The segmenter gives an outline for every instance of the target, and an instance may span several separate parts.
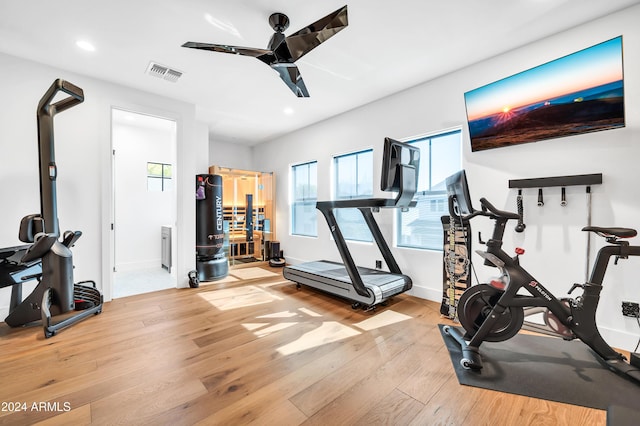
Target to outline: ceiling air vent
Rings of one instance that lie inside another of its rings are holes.
[[[182,76],[182,72],[151,61],[147,69],[148,74],[171,82],[175,82]]]

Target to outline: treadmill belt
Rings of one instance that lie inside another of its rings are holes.
[[[289,268],[292,270],[296,270],[350,284],[351,280],[344,265],[335,262],[325,261],[316,261],[295,265]],[[402,275],[394,274],[384,271],[362,267],[357,267],[359,273],[365,286],[372,285],[380,287],[398,282],[403,286],[406,278]]]

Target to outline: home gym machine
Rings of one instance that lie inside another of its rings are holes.
[[[38,130],[41,213],[27,216],[22,219],[19,232],[19,239],[29,245],[0,249],[0,287],[12,286],[9,314],[4,321],[11,327],[23,326],[41,319],[46,338],[54,335],[61,329],[102,311],[103,298],[92,280],[73,284],[73,265],[71,248],[81,235],[81,231],[65,231],[60,241],[57,213],[57,195],[56,190],[57,168],[55,161],[54,133],[53,120],[55,115],[83,102],[84,96],[82,89],[68,82],[58,79],[52,84],[38,104],[37,114]],[[22,287],[24,283],[35,279],[39,282],[31,293],[22,301]],[[53,103],[54,99],[60,92],[70,96]],[[53,316],[63,316],[57,322],[53,322]],[[68,313],[75,310],[79,312]]]
[[[297,283],[297,287],[305,285],[336,295],[351,301],[353,310],[362,306],[368,310],[386,302],[391,297],[409,290],[412,286],[412,279],[402,273],[391,252],[373,216],[381,208],[403,208],[415,207],[416,202],[412,200],[417,188],[420,148],[385,137],[381,183],[381,190],[399,193],[395,199],[377,198],[317,202],[316,208],[324,215],[344,264],[323,260],[284,267],[283,274],[285,278]],[[361,213],[388,267],[390,272],[356,266],[334,215],[334,209],[357,208]]]
[[[483,341],[498,342],[512,338],[529,321],[525,321],[525,315],[542,313],[544,325],[532,323],[532,327],[537,331],[571,340],[578,338],[591,348],[609,369],[640,384],[640,353],[631,353],[630,362],[606,343],[599,333],[596,321],[596,313],[605,274],[610,258],[626,259],[630,256],[640,256],[640,246],[632,246],[624,239],[636,236],[636,230],[628,228],[586,226],[582,230],[605,238],[608,244],[600,249],[588,281],[583,284],[574,284],[569,291],[569,295],[577,289],[583,290],[580,296],[558,299],[519,264],[519,255],[523,253],[517,249],[514,258],[502,250],[502,240],[507,220],[519,220],[519,214],[499,210],[484,198],[479,199],[482,207],[479,212],[472,207],[464,170],[448,177],[446,183],[451,213],[465,220],[478,216],[485,216],[495,221],[493,236],[486,242],[487,252],[477,252],[485,261],[485,265],[497,267],[501,274],[499,279],[492,280],[490,284],[478,284],[467,289],[460,298],[458,308],[458,318],[466,333],[462,335],[454,327],[446,326],[442,329],[460,344],[462,351],[461,365],[468,369],[482,369],[482,363],[479,348]]]

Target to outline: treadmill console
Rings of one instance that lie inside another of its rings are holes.
[[[418,147],[386,137],[384,143],[383,160],[381,178],[381,190],[393,192],[401,192],[413,189],[414,194],[417,186],[419,168],[420,152]],[[413,172],[414,179],[410,181],[403,177],[403,169]],[[415,188],[406,188],[407,183],[413,184]]]

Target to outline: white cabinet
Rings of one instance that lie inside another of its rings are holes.
[[[171,227],[165,226],[161,226],[161,236],[162,240],[161,245],[161,262],[162,268],[166,269],[167,271],[171,272],[171,236]]]

